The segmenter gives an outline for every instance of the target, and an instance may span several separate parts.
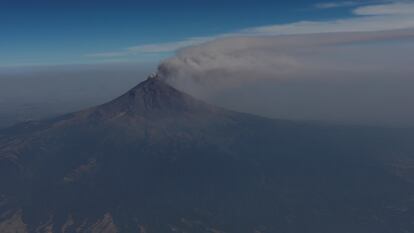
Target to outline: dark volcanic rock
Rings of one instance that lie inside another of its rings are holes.
[[[394,233],[414,231],[413,174],[414,160],[413,131],[320,125],[269,119],[229,111],[209,105],[177,90],[155,77],[151,77],[115,100],[100,106],[48,120],[23,124],[3,130],[0,134],[0,232],[117,232],[164,233],[173,232],[228,233],[303,232],[332,233],[363,232]]]
[[[215,108],[193,98],[186,94],[179,91],[162,81],[156,76],[150,76],[145,82],[141,83],[123,95],[112,101],[97,108],[98,109],[109,114],[118,114],[123,113],[131,116],[154,117],[162,117],[176,114],[208,112],[214,110]]]

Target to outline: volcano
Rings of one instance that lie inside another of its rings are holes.
[[[410,130],[335,125],[270,119],[232,111],[213,106],[181,92],[155,75],[114,100],[99,106],[47,120],[23,123],[0,131],[0,232],[83,233],[174,233],[285,233],[414,232],[414,132]]]

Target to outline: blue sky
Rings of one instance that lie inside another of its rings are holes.
[[[372,14],[357,15],[352,10],[359,7],[392,3],[394,1],[364,1],[326,2],[314,0],[288,1],[266,1],[262,0],[236,1],[186,1],[182,0],[172,1],[109,1],[105,0],[81,1],[77,0],[65,1],[37,1],[1,0],[0,5],[0,66],[41,65],[89,63],[119,61],[157,61],[169,55],[177,48],[228,34],[249,31],[248,34],[275,34],[281,28],[271,29],[271,33],[261,26],[288,25],[305,20],[312,22],[333,22],[338,19],[353,19],[361,17],[370,18]],[[124,53],[131,48],[135,48],[133,53]],[[159,50],[158,45],[164,46]]]

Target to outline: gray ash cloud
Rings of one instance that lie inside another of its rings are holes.
[[[412,118],[414,114],[409,107],[409,102],[414,96],[407,87],[412,85],[414,71],[409,61],[414,55],[414,30],[397,30],[393,31],[313,34],[307,35],[236,37],[223,38],[199,45],[179,50],[175,56],[165,60],[159,67],[158,74],[178,88],[198,97],[229,108],[268,116],[295,119],[336,121],[350,123],[398,125],[414,125]]]

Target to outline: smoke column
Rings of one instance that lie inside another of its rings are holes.
[[[326,121],[376,125],[414,125],[414,114],[409,102],[414,96],[407,86],[413,86],[414,71],[409,61],[414,57],[414,30],[397,30],[392,31],[361,33],[338,33],[284,36],[250,37],[239,37],[223,38],[210,42],[180,50],[175,56],[166,60],[159,65],[158,74],[169,83],[180,89],[205,100],[232,109],[277,118]]]

